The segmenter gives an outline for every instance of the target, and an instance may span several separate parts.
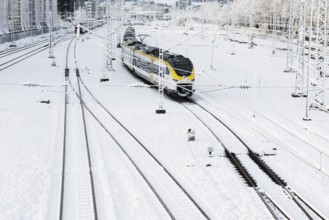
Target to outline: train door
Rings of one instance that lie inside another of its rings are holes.
[[[132,65],[132,69],[134,72],[135,74],[136,69],[135,71],[136,63],[136,59],[135,52],[133,49],[131,55],[132,62],[130,62]]]
[[[150,70],[150,80],[153,85],[154,83],[154,67],[155,65],[153,60],[151,61]]]

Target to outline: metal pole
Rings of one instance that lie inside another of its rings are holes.
[[[212,42],[212,46],[211,50],[212,54],[211,62],[211,66],[210,66],[213,71],[214,69],[213,63],[214,55],[214,39]]]
[[[286,69],[285,68],[284,72],[292,72],[292,68],[291,67],[293,64],[293,48],[294,30],[294,0],[290,0],[289,17],[288,37],[287,42],[287,52]]]
[[[253,24],[254,26],[253,21],[253,7],[249,7],[249,36],[250,34],[249,39],[249,49],[253,49],[254,48],[254,44],[253,39],[254,41]]]
[[[235,45],[234,41],[235,35],[235,24],[233,20],[232,21],[231,31],[231,35],[232,39],[231,37],[232,43],[232,50],[231,55],[235,55]]]
[[[121,0],[118,0],[117,4],[118,8],[117,11],[118,9],[118,15],[117,22],[118,20],[117,31],[117,47],[120,48],[121,46],[121,35],[122,19],[122,7]]]
[[[320,164],[319,169],[321,172],[322,166],[322,152],[320,152]]]
[[[12,24],[12,29],[10,35],[11,33],[10,37],[11,35],[11,42],[10,47],[16,47],[15,36],[15,20],[16,16],[14,16],[14,4],[12,0],[10,3],[10,19],[12,23],[11,26]]]
[[[210,66],[212,70],[216,69],[214,67],[214,45],[217,35],[217,29],[215,33],[214,32],[214,37],[212,41],[212,46],[211,50],[212,54],[211,62],[211,66]]]
[[[313,18],[313,0],[311,0],[311,9],[310,26],[309,37],[308,54],[308,68],[307,73],[306,94],[306,104],[305,117],[302,119],[305,121],[310,121],[311,119],[309,116],[309,80],[310,82],[309,78],[311,65],[311,46],[313,30],[313,24],[312,26]]]
[[[231,32],[230,36],[231,34],[232,48],[231,55],[235,55],[235,45],[234,41],[235,35],[235,24],[234,15],[233,17],[231,13],[231,26],[230,30]],[[228,1],[230,5],[231,5],[231,1]]]
[[[48,58],[56,58],[54,57],[53,44],[53,38],[52,29],[53,25],[52,12],[49,12],[49,54]]]
[[[321,88],[325,88],[326,75],[327,69],[326,65],[327,55],[326,53],[327,45],[327,0],[318,0],[317,18],[316,39],[316,51],[315,68],[314,77],[316,81],[316,87],[320,89],[319,92],[314,92],[312,103],[314,105],[320,109],[326,108],[325,105],[325,91]]]
[[[159,62],[158,69],[159,73],[158,80],[158,107],[156,110],[156,114],[165,114],[166,112],[163,101],[164,85],[164,78],[163,62],[163,51],[161,47],[162,47],[162,30],[161,13],[159,19],[160,26],[159,24]]]
[[[187,37],[189,34],[189,11],[190,7],[188,5],[187,8],[187,19],[186,23],[187,31]],[[188,57],[188,38],[186,41],[186,57]]]
[[[272,34],[272,54],[275,55],[276,53],[276,31],[277,19],[276,4],[276,0],[273,0],[273,16],[272,20],[273,19],[272,23],[273,27]]]
[[[33,11],[32,7],[33,9],[33,4],[32,0],[30,0],[30,25],[31,37],[31,41],[33,44],[33,35],[32,20],[32,9]]]
[[[305,0],[300,0],[300,14],[299,23],[298,46],[297,61],[296,76],[295,87],[295,91],[292,95],[292,97],[301,97],[303,96],[304,84],[304,72],[305,62],[304,58],[305,54],[305,25],[306,21],[305,16]]]
[[[112,22],[110,18],[111,12],[110,7],[111,9],[111,4],[112,0],[107,0],[106,3],[106,17],[107,23],[106,36],[105,41],[106,39],[106,53],[105,51],[106,57],[106,66],[111,72],[113,69],[113,61],[112,63],[113,57],[113,45],[112,47],[113,41],[113,35],[114,37],[112,26]]]

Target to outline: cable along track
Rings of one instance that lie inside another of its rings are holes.
[[[188,99],[186,103],[181,102],[182,106],[186,108],[190,113],[202,123],[221,145],[224,149],[225,155],[231,162],[238,172],[246,182],[248,186],[252,187],[275,219],[325,219],[321,213],[320,213],[305,201],[298,200],[296,194],[288,187],[286,182],[282,179],[261,159],[257,153],[253,152],[243,140],[226,124],[215,115],[207,110],[207,109],[191,99]],[[240,146],[229,146],[225,144],[225,140],[221,140],[212,127],[209,126],[202,117],[208,117],[218,122],[221,127],[216,126],[216,130],[220,130],[221,132],[225,132],[225,136],[229,135],[234,137],[238,141]],[[207,116],[203,116],[205,112]],[[196,106],[199,109],[195,109]]]
[[[118,146],[137,170],[164,208],[171,219],[212,219],[189,193],[179,182],[176,178],[154,154],[127,128],[96,98],[84,83],[81,78],[78,78],[94,102],[103,109],[102,114],[106,117],[110,117],[122,131],[121,136],[124,132],[127,138],[134,140],[133,141],[138,148],[134,147],[138,152],[132,153],[128,146],[124,146],[119,142],[120,137],[116,137],[112,134],[110,126],[106,125],[108,120],[104,121],[104,117],[100,120],[101,117],[96,116],[96,115],[86,103],[83,99],[81,101],[86,109],[112,139],[116,142]],[[146,163],[145,158],[148,158]]]

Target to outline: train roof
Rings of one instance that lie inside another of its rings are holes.
[[[144,46],[140,47],[140,50],[154,57],[159,57],[160,49],[161,48],[155,47],[151,47],[146,45],[142,45]],[[181,58],[186,58],[182,55],[176,54],[175,53],[171,53],[168,51],[163,51],[163,60],[168,61],[170,61],[174,59]]]
[[[126,28],[126,31],[131,31],[135,32],[135,28],[131,26],[130,26]]]
[[[124,37],[135,37],[135,33],[133,32],[125,32]]]
[[[157,58],[159,57],[160,49],[161,48],[156,47],[152,47],[144,44],[141,42],[137,40],[135,36],[131,36],[131,32],[129,31],[128,30],[128,34],[129,36],[124,37],[124,41],[126,41],[128,46],[132,46],[134,49],[139,50],[147,54]],[[189,59],[184,57],[183,55],[175,54],[176,53],[171,53],[168,51],[163,51],[163,60],[170,62],[170,63],[175,60],[184,60]],[[125,34],[126,35],[127,31]]]
[[[135,39],[130,39],[130,41],[127,41],[128,46],[143,45],[142,42],[139,41]]]

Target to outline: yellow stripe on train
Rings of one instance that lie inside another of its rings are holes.
[[[181,81],[183,78],[183,76],[179,76],[169,63],[166,61],[162,60],[163,63],[168,67],[170,75],[174,80]],[[160,59],[152,56],[141,51],[137,50],[135,50],[135,53],[137,53],[147,57],[153,60],[154,61],[159,61],[160,63]],[[186,78],[190,81],[194,81],[195,77],[194,68],[193,68],[190,75]]]

